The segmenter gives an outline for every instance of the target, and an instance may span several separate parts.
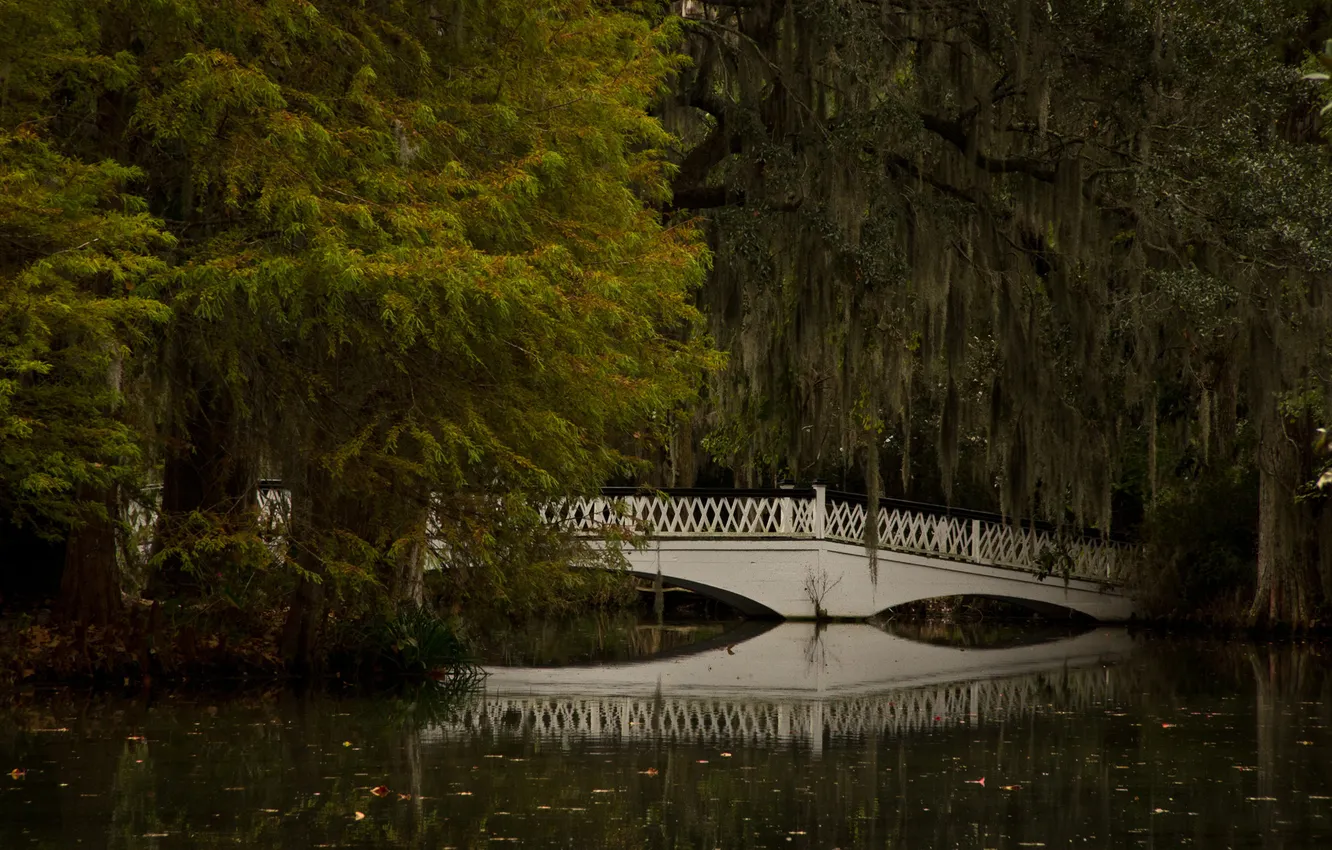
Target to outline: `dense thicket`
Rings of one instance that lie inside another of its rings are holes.
[[[120,603],[115,540],[125,496],[160,480],[146,593],[157,600],[210,599],[243,613],[289,609],[283,644],[290,659],[306,659],[330,605],[346,617],[419,598],[428,536],[476,587],[503,598],[519,563],[556,559],[536,533],[532,505],[556,494],[594,487],[628,461],[620,451],[691,394],[708,356],[689,331],[697,316],[688,290],[702,277],[702,249],[689,226],[664,227],[650,204],[667,200],[666,134],[647,112],[679,58],[669,50],[678,27],[599,2],[404,2],[17,0],[0,5],[0,174],[7,196],[0,222],[0,506],[12,523],[66,541],[65,600],[77,617],[104,621]],[[290,488],[293,508],[275,561],[260,531],[254,484],[264,475]],[[5,571],[29,570],[10,555]]]
[[[682,3],[693,61],[665,115],[687,140],[675,186],[675,207],[703,213],[716,257],[704,304],[732,366],[714,382],[704,423],[712,446],[743,480],[758,474],[816,474],[863,463],[872,490],[892,455],[906,476],[924,424],[946,497],[957,480],[1007,510],[1110,524],[1115,491],[1134,470],[1144,500],[1210,467],[1257,465],[1261,510],[1256,619],[1308,624],[1332,586],[1332,526],[1319,498],[1308,498],[1314,425],[1325,419],[1332,171],[1315,125],[1314,90],[1301,69],[1327,20],[1323,4],[1240,0],[1212,3],[1001,0],[995,3],[834,0]]]

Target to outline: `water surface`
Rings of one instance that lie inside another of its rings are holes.
[[[493,668],[485,690],[455,706],[404,698],[335,699],[278,693],[217,700],[180,696],[132,700],[69,694],[19,695],[0,711],[0,772],[27,771],[0,777],[0,847],[243,847],[487,848],[511,845],[566,848],[1281,847],[1332,847],[1332,667],[1321,647],[1151,639],[1112,629],[992,638],[901,630],[899,635],[864,625],[717,626],[706,629],[610,639],[617,663],[591,664],[584,640],[571,652],[549,650],[525,632],[500,654],[546,666]]]

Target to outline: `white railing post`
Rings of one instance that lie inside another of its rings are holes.
[[[783,535],[789,535],[792,533],[794,524],[794,499],[790,496],[783,496],[780,500],[780,511],[779,532]],[[780,489],[789,491],[794,489],[794,483],[782,483],[778,485]]]
[[[980,563],[981,522],[978,518],[971,521],[970,548],[972,562]]]
[[[813,485],[814,492],[813,537],[817,539],[823,539],[825,535],[826,497],[826,485],[817,483]]]

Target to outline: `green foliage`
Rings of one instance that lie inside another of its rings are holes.
[[[473,657],[472,649],[462,636],[458,622],[442,619],[425,609],[409,608],[390,616],[382,616],[357,624],[348,624],[339,628],[331,641],[334,653],[344,653],[356,659],[358,668],[364,673],[374,675],[374,671],[394,679],[426,679],[437,675],[442,676],[448,671],[467,669]]]
[[[108,162],[84,164],[58,154],[46,139],[27,127],[0,128],[0,189],[6,200],[0,212],[0,420],[0,512],[55,536],[75,518],[79,485],[103,486],[134,475],[139,446],[131,430],[113,414],[121,399],[119,376],[129,350],[166,317],[161,304],[135,295],[137,286],[163,266],[151,253],[170,244],[137,202],[122,193],[140,175],[136,170]]]
[[[1142,531],[1147,549],[1138,583],[1142,599],[1151,615],[1181,618],[1200,618],[1230,622],[1241,619],[1252,593],[1257,542],[1258,487],[1255,469],[1232,468],[1214,471],[1194,480],[1180,480],[1163,490],[1149,512]]]
[[[580,590],[590,582],[563,572],[571,547],[551,551],[533,567],[510,556],[544,534],[530,506],[557,495],[586,491],[633,467],[715,362],[691,299],[706,269],[705,249],[689,224],[665,225],[652,207],[668,198],[672,138],[648,111],[680,64],[678,22],[599,0],[384,2],[59,0],[1,5],[0,177],[8,202],[0,221],[0,509],[20,519],[41,515],[69,525],[78,487],[163,481],[152,561],[160,596],[193,598],[201,608],[280,608],[292,590],[318,584],[324,605],[355,618],[390,609],[410,596],[428,535],[459,565],[449,603],[521,584]],[[278,545],[263,545],[252,490],[260,472],[289,486],[293,505]],[[530,568],[541,580],[511,579]]]
[[[1154,488],[1173,473],[1155,455],[1191,452],[1201,467],[1257,466],[1271,496],[1268,552],[1258,592],[1274,620],[1308,623],[1317,591],[1297,566],[1305,531],[1321,524],[1319,505],[1290,498],[1289,489],[1317,475],[1303,454],[1283,450],[1313,437],[1282,419],[1281,400],[1318,388],[1332,366],[1330,276],[1332,265],[1332,174],[1318,110],[1328,98],[1301,76],[1332,61],[1308,55],[1328,38],[1326,7],[1308,0],[1227,0],[1213,4],[1068,2],[1056,4],[946,0],[926,6],[853,0],[760,0],[742,4],[704,1],[691,6],[688,47],[694,58],[665,113],[684,141],[674,203],[704,219],[716,258],[703,303],[730,364],[711,386],[703,419],[720,429],[711,447],[733,453],[732,433],[751,435],[746,454],[828,474],[863,463],[867,483],[885,472],[857,405],[901,440],[887,455],[910,478],[913,427],[927,421],[943,497],[955,500],[954,482],[979,482],[962,495],[986,506],[1109,527],[1122,503],[1121,472],[1143,462]]]

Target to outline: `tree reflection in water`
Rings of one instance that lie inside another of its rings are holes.
[[[0,769],[26,768],[23,779],[0,776],[0,847],[193,847],[495,847],[502,838],[537,847],[620,848],[808,847],[819,848],[1072,846],[1332,846],[1331,669],[1317,647],[1140,639],[1133,655],[1115,666],[1059,667],[987,680],[987,693],[1028,692],[1020,707],[991,700],[977,711],[893,724],[899,701],[927,704],[929,693],[965,692],[967,683],[940,683],[811,698],[769,693],[621,695],[657,706],[646,730],[628,726],[563,733],[525,723],[480,724],[485,694],[447,707],[411,698],[339,700],[274,693],[223,700],[177,697],[147,702],[70,695],[20,696],[0,714]],[[817,702],[823,719],[817,744],[789,725],[782,736],[714,722],[718,718],[812,709]],[[692,701],[697,725],[650,726],[671,705]],[[881,723],[836,726],[853,705],[879,705]],[[535,702],[575,704],[571,695],[532,695]],[[602,694],[582,699],[585,712],[617,696]]]

